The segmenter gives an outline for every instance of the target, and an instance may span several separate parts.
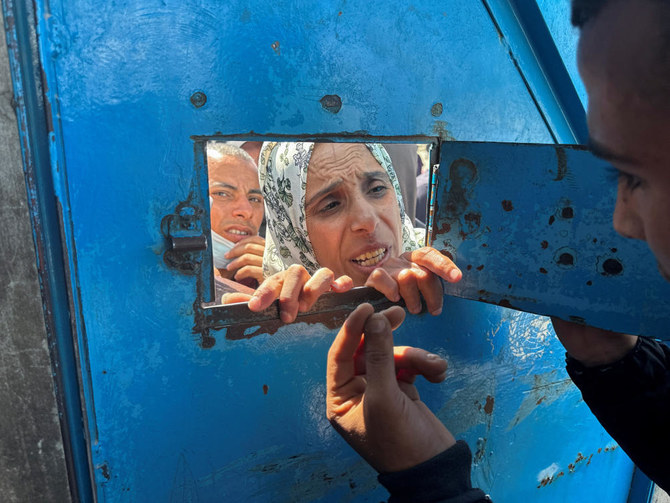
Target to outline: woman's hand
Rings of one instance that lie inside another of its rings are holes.
[[[434,315],[438,315],[442,312],[443,290],[439,277],[451,283],[459,282],[463,274],[451,260],[432,247],[425,247],[403,254],[397,258],[391,258],[381,267],[374,270],[368,278],[366,285],[374,288],[381,292],[390,300],[396,302],[402,297],[409,312],[415,314],[421,312],[421,295],[425,299],[427,310]]]
[[[284,323],[291,323],[296,319],[298,312],[308,311],[322,294],[329,291],[345,292],[353,288],[353,281],[346,275],[336,278],[330,269],[322,268],[317,270],[312,277],[302,265],[292,265],[287,269],[267,278],[256,290],[249,300],[248,306],[251,311],[259,312],[270,306],[274,300],[279,299],[280,317]]]

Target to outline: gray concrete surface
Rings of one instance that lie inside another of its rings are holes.
[[[15,112],[12,106],[12,90],[4,27],[0,22],[0,500],[7,503],[30,502],[52,502],[65,503],[71,501],[64,458],[61,433],[53,385],[29,215]]]
[[[670,503],[670,496],[661,489],[657,487],[652,498],[652,503]]]

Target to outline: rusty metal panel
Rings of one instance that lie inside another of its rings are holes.
[[[464,279],[458,284],[444,286],[450,294],[628,333],[645,334],[668,340],[667,322],[670,315],[670,285],[658,274],[653,257],[645,243],[624,238],[616,233],[611,224],[616,188],[610,166],[594,157],[582,147],[564,146],[450,142],[443,144],[435,200],[434,245],[452,255],[464,272]]]

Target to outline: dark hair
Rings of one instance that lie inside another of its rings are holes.
[[[580,28],[584,27],[588,22],[596,18],[602,9],[613,0],[572,0],[572,6],[571,21],[574,26]],[[657,2],[666,4],[666,6],[670,7],[670,2],[667,0],[656,0]]]
[[[611,0],[572,0],[572,8],[571,21],[574,26],[581,28],[591,20],[595,18],[603,8]]]

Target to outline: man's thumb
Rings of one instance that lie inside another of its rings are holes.
[[[378,390],[387,390],[393,387],[397,386],[396,380],[394,354],[393,349],[393,336],[390,323],[385,315],[377,313],[373,313],[368,319],[364,328],[364,332],[367,387],[368,392]]]

